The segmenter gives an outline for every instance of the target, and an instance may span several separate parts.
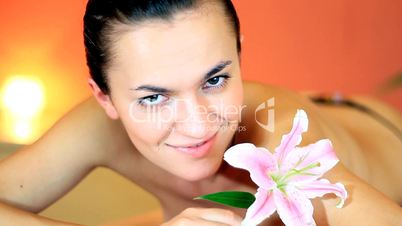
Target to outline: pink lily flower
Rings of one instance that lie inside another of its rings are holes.
[[[310,199],[317,197],[321,197],[328,193],[333,193],[341,198],[338,208],[342,207],[347,196],[347,192],[341,183],[332,184],[326,179],[320,179],[321,176],[336,165],[338,161],[330,140],[324,139],[304,147],[296,147],[302,140],[301,134],[308,130],[308,120],[307,115],[304,110],[297,110],[293,123],[293,127],[290,132],[282,137],[281,143],[275,150],[273,154],[265,148],[257,147],[250,143],[244,143],[233,146],[226,151],[224,156],[224,160],[234,167],[248,170],[253,181],[259,187],[255,196],[256,200],[248,209],[242,225],[248,226],[257,225],[274,213],[276,209],[282,221],[288,226],[295,226],[316,225],[313,216],[313,207]]]

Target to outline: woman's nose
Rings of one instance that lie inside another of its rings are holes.
[[[208,103],[204,98],[194,98],[178,101],[176,107],[176,111],[175,130],[183,135],[197,139],[201,140],[205,138],[215,131],[213,127],[214,125],[214,117],[215,113],[210,111]]]

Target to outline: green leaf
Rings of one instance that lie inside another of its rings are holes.
[[[243,208],[248,209],[255,200],[255,196],[252,194],[247,192],[235,191],[223,191],[225,192],[221,192],[209,194],[201,196],[194,198],[196,200],[200,199],[202,200],[206,200],[222,204],[233,207],[239,208]]]

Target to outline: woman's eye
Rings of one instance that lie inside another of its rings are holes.
[[[162,95],[158,94],[156,94],[142,98],[138,101],[138,104],[142,106],[151,106],[158,105],[166,101],[168,98]]]
[[[224,86],[227,82],[227,80],[231,77],[228,75],[221,75],[212,78],[208,80],[207,81],[204,87],[204,88],[208,89],[213,88],[219,88]]]

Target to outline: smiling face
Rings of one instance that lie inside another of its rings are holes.
[[[141,154],[156,165],[177,176],[190,181],[199,180],[213,175],[221,164],[224,152],[231,142],[240,118],[243,92],[238,53],[236,46],[236,37],[222,10],[219,6],[212,7],[202,6],[196,9],[177,13],[172,20],[150,20],[133,25],[131,29],[122,28],[121,32],[117,32],[111,47],[113,59],[107,71],[108,79],[111,92],[110,96],[103,95],[92,81],[93,93],[111,118],[120,118],[132,142]],[[193,147],[198,144],[198,148]]]

